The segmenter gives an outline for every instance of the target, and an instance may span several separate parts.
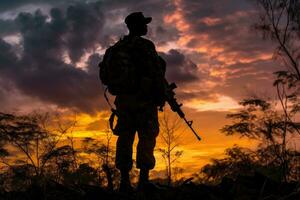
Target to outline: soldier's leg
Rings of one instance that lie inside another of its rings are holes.
[[[138,135],[139,139],[137,147],[137,156],[136,160],[137,162],[137,166],[140,170],[140,181],[148,181],[148,176],[149,170],[154,168],[155,164],[154,150],[156,143],[156,138],[159,132],[159,125],[158,120],[157,111],[156,107],[149,109],[142,113],[138,130]]]
[[[118,137],[116,147],[116,158],[115,163],[117,168],[120,170],[121,174],[120,191],[125,190],[123,191],[128,191],[131,187],[129,173],[132,167],[132,148],[134,140],[136,129],[132,123],[134,117],[128,113],[119,111],[118,114],[118,119],[116,127],[114,133],[119,136]]]
[[[128,192],[132,191],[132,188],[129,173],[132,167],[132,147],[135,135],[135,131],[134,130],[130,130],[126,132],[122,132],[119,136],[117,140],[116,159],[116,167],[120,170],[121,176],[119,191],[122,192]]]
[[[120,170],[121,171],[129,171],[131,170],[133,161],[132,160],[132,148],[134,140],[135,135],[135,131],[136,130],[132,129],[125,132],[122,132],[118,137],[116,147],[116,161],[115,159],[116,168]]]

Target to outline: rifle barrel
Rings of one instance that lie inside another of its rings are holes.
[[[193,128],[190,122],[184,117],[185,118],[183,118],[186,123],[192,131],[196,137],[200,142],[201,138],[196,132]]]

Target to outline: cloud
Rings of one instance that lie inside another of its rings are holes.
[[[25,95],[35,97],[46,104],[52,104],[56,105],[60,108],[65,108],[92,113],[106,106],[102,97],[103,92],[98,77],[98,64],[102,56],[94,51],[105,48],[117,39],[117,35],[123,33],[126,28],[123,21],[124,17],[130,12],[140,10],[144,11],[146,16],[155,16],[149,34],[150,38],[156,38],[162,43],[166,43],[170,38],[176,39],[176,30],[172,29],[168,30],[162,26],[163,13],[170,12],[172,5],[166,2],[140,1],[129,1],[122,3],[116,1],[112,1],[104,3],[98,1],[89,3],[73,3],[70,5],[66,2],[59,8],[51,8],[45,14],[41,9],[34,12],[22,12],[17,15],[16,19],[5,20],[14,27],[13,32],[17,31],[20,38],[20,42],[15,44],[11,44],[1,39],[0,49],[4,49],[0,55],[1,77],[10,81],[18,91]],[[190,82],[198,79],[194,74],[198,71],[196,65],[177,50],[172,50],[164,54],[169,65],[168,76],[177,81],[182,82]],[[21,2],[15,4],[7,2],[7,8],[19,10],[20,6],[32,4],[35,0],[22,4]],[[53,5],[58,5],[57,1],[50,3]],[[124,9],[127,5],[133,5],[128,9]],[[149,9],[157,6],[161,9]],[[14,49],[18,49],[18,54]]]
[[[77,4],[69,7],[65,12],[56,8],[51,9],[50,14],[50,19],[37,10],[34,14],[28,13],[22,13],[17,17],[16,22],[20,28],[23,52],[19,59],[12,49],[12,46],[3,40],[0,40],[0,49],[2,50],[0,54],[0,65],[1,77],[10,80],[21,91],[27,95],[35,97],[46,103],[55,104],[62,108],[68,108],[84,112],[92,113],[104,107],[102,99],[102,92],[100,82],[98,78],[97,67],[100,57],[98,54],[92,54],[86,63],[87,70],[79,68],[75,65],[87,51],[93,49],[95,44],[99,44],[99,33],[104,22],[103,16],[96,3],[85,4],[87,5]],[[72,62],[68,64],[65,60],[65,55],[69,55]]]
[[[100,8],[100,4],[95,3],[93,4],[78,4],[71,6],[67,9],[66,18],[66,22],[68,26],[68,32],[67,37],[66,44],[70,53],[70,57],[73,62],[77,62],[84,53],[86,51],[97,46],[95,45],[100,42],[100,36],[104,22],[104,16]]]
[[[191,103],[196,100],[203,101],[210,101],[213,103],[218,95],[230,98],[234,101],[238,101],[254,93],[266,93],[268,90],[268,95],[273,96],[272,86],[273,78],[273,72],[278,70],[279,66],[272,59],[274,46],[271,42],[265,41],[252,29],[252,25],[258,19],[259,14],[251,2],[233,0],[229,0],[225,3],[221,3],[217,1],[198,1],[182,0],[173,2],[176,7],[172,13],[164,17],[165,23],[169,25],[175,25],[180,33],[180,36],[176,43],[182,52],[197,65],[198,69],[197,75],[198,79],[194,84],[190,84],[181,92],[180,96]]]
[[[21,7],[23,7],[27,5],[32,5],[30,6],[47,4],[54,5],[62,5],[67,3],[68,2],[69,4],[72,3],[80,2],[80,0],[50,0],[52,1],[46,0],[1,0],[0,3],[0,12],[4,12],[3,13],[16,10]]]
[[[0,1],[0,7],[3,9],[1,15],[10,12],[17,12],[27,9],[31,12],[25,12],[18,14],[16,20],[0,18],[0,27],[7,27],[0,30],[0,34],[4,39],[0,40],[0,66],[1,78],[8,80],[23,94],[37,98],[45,103],[54,104],[62,108],[67,108],[91,113],[103,108],[105,104],[102,97],[102,90],[98,76],[97,64],[101,60],[103,51],[128,31],[123,21],[126,15],[133,11],[143,11],[146,16],[152,16],[153,20],[149,27],[149,33],[147,37],[154,41],[162,56],[167,62],[167,77],[170,82],[175,82],[180,86],[177,90],[178,97],[185,101],[200,100],[216,102],[218,95],[229,97],[236,100],[242,97],[246,91],[258,88],[270,88],[272,80],[272,72],[275,71],[271,59],[273,46],[268,43],[260,42],[260,38],[255,33],[250,31],[251,24],[257,13],[247,1],[228,0],[224,5],[216,1],[192,1],[188,0],[174,1],[132,0],[120,1],[116,0],[104,1],[90,1],[86,3],[74,0],[68,1],[30,1]],[[11,36],[21,38],[14,44],[6,41],[16,39]],[[33,12],[32,9],[40,6],[42,10]]]
[[[27,3],[29,3],[25,1],[27,0],[4,0],[0,1],[0,11],[4,12],[2,11],[4,11],[18,7]]]
[[[167,64],[166,76],[171,80],[169,81],[182,82],[189,82],[198,80],[197,71],[197,65],[194,63],[189,59],[185,57],[185,55],[174,49],[170,49],[167,53],[160,52],[160,54]]]
[[[275,92],[275,88],[271,87],[274,81],[275,76],[271,73],[280,69],[280,66],[272,60],[256,60],[249,63],[236,63],[232,65],[227,66],[226,74],[226,78],[222,86],[215,87],[215,91],[221,94],[225,94],[230,96],[239,101],[240,100],[246,97],[256,95],[264,97],[270,97],[274,96]]]
[[[0,37],[0,69],[7,69],[7,66],[11,66],[12,69],[16,63],[17,57],[14,52],[12,46],[6,42],[2,39]]]
[[[17,91],[21,95],[33,97],[46,104],[56,105],[60,108],[66,108],[83,112],[93,113],[107,107],[103,99],[103,91],[98,76],[98,64],[102,56],[95,52],[96,49],[106,47],[115,41],[113,38],[124,31],[125,25],[120,29],[118,28],[129,11],[126,8],[122,14],[116,14],[115,10],[121,9],[131,4],[133,10],[148,10],[148,13],[160,13],[158,10],[148,9],[148,6],[153,7],[157,4],[150,1],[128,1],[123,5],[118,2],[111,1],[104,4],[100,1],[88,3],[73,3],[76,1],[51,1],[53,2],[41,1],[38,2],[42,7],[48,5],[59,5],[59,8],[51,8],[45,14],[41,9],[34,12],[22,12],[16,15],[12,14],[23,10],[31,5],[34,5],[37,1],[33,0],[29,1],[1,1],[0,3],[2,10],[1,16],[17,16],[16,19],[0,19],[0,26],[4,26],[7,28],[0,31],[2,36],[18,33],[20,38],[20,43],[15,44],[11,44],[2,39],[0,41],[0,79],[11,82],[11,87]],[[120,19],[119,23],[110,26],[106,17],[111,16],[115,12],[115,17]],[[15,100],[9,98],[2,84],[1,89],[2,103]],[[162,5],[167,3],[157,3]],[[19,52],[15,52],[17,48]]]
[[[17,33],[18,30],[16,24],[15,25],[14,20],[4,20],[0,19],[0,37],[2,37],[16,33]]]
[[[61,58],[64,50],[68,51],[71,61],[74,63],[78,62],[85,52],[94,48],[99,45],[100,39],[100,32],[102,31],[102,27],[104,23],[104,18],[98,3],[93,3],[89,4],[76,4],[68,7],[65,12],[57,8],[50,9],[50,22],[47,21],[47,16],[43,15],[41,11],[37,11],[33,14],[27,13],[22,13],[17,17],[17,21],[20,26],[24,42],[24,54],[28,53],[37,58],[45,59],[45,57],[56,60]]]
[[[170,23],[179,23],[181,20],[185,25],[185,29],[181,28],[182,34],[181,43],[190,48],[205,52],[211,55],[215,59],[225,62],[229,62],[238,61],[242,59],[248,59],[257,57],[264,53],[272,52],[273,47],[270,43],[261,41],[261,38],[251,28],[252,25],[259,16],[258,12],[250,2],[245,1],[229,0],[222,4],[216,1],[196,1],[182,0],[180,4],[177,5],[177,10],[168,18],[171,19],[176,15],[179,20],[171,20]]]

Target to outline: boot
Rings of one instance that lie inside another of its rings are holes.
[[[154,192],[160,190],[161,188],[155,184],[150,182],[149,179],[149,170],[147,169],[141,169],[140,172],[139,180],[137,188],[138,191],[149,192]]]
[[[147,169],[140,169],[139,179],[139,183],[142,184],[150,182],[149,181],[149,170]]]
[[[130,194],[133,190],[133,186],[132,188],[129,175],[129,171],[127,170],[121,170],[121,179],[119,188],[119,192],[122,193]]]

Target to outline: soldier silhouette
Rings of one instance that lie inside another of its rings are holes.
[[[152,21],[152,17],[144,17],[143,12],[135,12],[130,14],[125,18],[125,22],[129,30],[129,34],[120,39],[112,48],[107,50],[102,61],[102,65],[112,65],[111,62],[119,62],[114,65],[123,65],[118,67],[124,69],[117,76],[112,73],[111,78],[107,78],[106,83],[115,78],[119,80],[111,84],[107,83],[109,92],[116,95],[114,103],[116,107],[115,113],[118,117],[116,126],[113,130],[114,134],[118,136],[116,147],[116,167],[120,170],[121,176],[119,191],[123,192],[129,192],[133,189],[131,185],[129,173],[132,168],[132,152],[133,144],[136,131],[138,134],[138,139],[136,161],[136,167],[140,169],[139,180],[137,189],[141,190],[155,187],[155,185],[149,182],[149,171],[154,168],[155,164],[154,149],[159,131],[158,112],[158,107],[164,106],[164,78],[166,65],[164,61],[157,53],[154,45],[150,40],[140,37],[147,34],[147,25]],[[120,57],[113,57],[112,54],[118,54]],[[101,62],[100,64],[100,79],[101,77]],[[127,78],[118,78],[124,76]],[[103,71],[106,68],[102,67]],[[105,61],[110,59],[112,61]]]

